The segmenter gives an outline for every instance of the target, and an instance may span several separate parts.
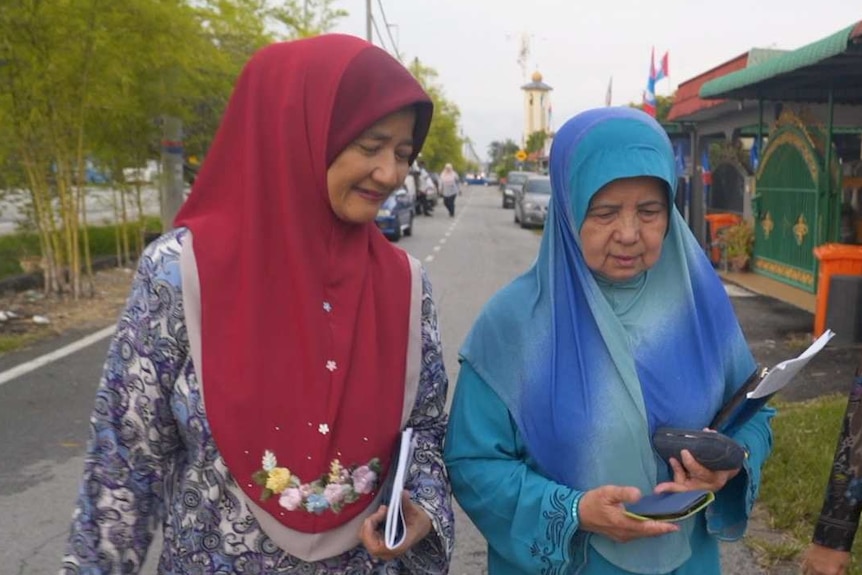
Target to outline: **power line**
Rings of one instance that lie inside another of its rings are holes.
[[[385,11],[382,0],[377,0],[386,30],[391,43],[394,48],[395,55],[400,61],[401,58],[397,44],[392,36],[391,31],[391,26],[386,16]]]
[[[372,32],[372,0],[366,0],[366,39],[369,43],[373,41]]]
[[[378,38],[383,48],[388,51],[388,48],[387,48],[383,38],[378,27],[376,19],[372,16],[371,17],[371,21],[374,29],[377,33]]]

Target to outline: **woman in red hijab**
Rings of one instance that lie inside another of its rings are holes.
[[[409,72],[381,49],[351,36],[330,35],[264,47],[244,68],[193,191],[177,217],[175,229],[147,247],[110,349],[96,400],[83,478],[63,573],[139,573],[158,518],[164,537],[159,573],[446,573],[454,537],[450,491],[441,457],[447,384],[430,285],[419,263],[384,239],[373,223],[380,205],[402,183],[426,136],[432,113],[431,101]],[[379,527],[385,519],[382,490],[393,475],[400,433],[406,426],[414,429],[414,447],[402,498],[407,529],[405,542],[391,550],[384,545]]]

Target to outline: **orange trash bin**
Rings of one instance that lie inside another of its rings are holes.
[[[721,261],[721,249],[719,245],[719,232],[724,228],[740,223],[743,219],[738,214],[730,213],[717,213],[705,215],[705,218],[709,224],[710,232],[710,259],[713,264],[719,264]]]
[[[829,294],[830,279],[834,275],[862,275],[862,246],[834,243],[829,243],[818,246],[813,249],[814,254],[820,263],[816,296],[816,305],[813,337],[819,337],[826,329],[825,323]]]

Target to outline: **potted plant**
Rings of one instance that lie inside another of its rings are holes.
[[[754,229],[752,223],[747,221],[742,222],[726,227],[720,232],[724,246],[725,257],[732,271],[738,272],[746,270],[753,254],[754,240]]]

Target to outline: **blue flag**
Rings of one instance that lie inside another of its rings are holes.
[[[750,151],[750,164],[753,170],[757,171],[759,163],[759,138],[755,138],[755,139]]]
[[[675,145],[674,150],[676,170],[677,177],[681,177],[685,175],[686,168],[685,167],[685,161],[684,152],[682,144],[679,143]]]

